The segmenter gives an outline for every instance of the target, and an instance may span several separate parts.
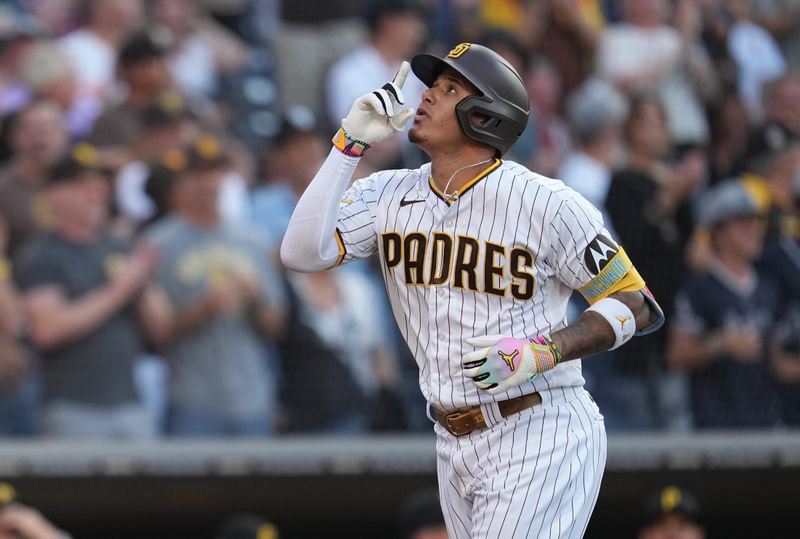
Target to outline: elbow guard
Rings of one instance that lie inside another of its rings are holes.
[[[640,290],[649,308],[649,321],[648,325],[636,331],[635,336],[640,336],[647,335],[656,331],[662,327],[665,321],[665,314],[650,291],[646,286]]]

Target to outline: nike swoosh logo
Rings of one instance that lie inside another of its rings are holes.
[[[400,206],[402,207],[420,202],[424,202],[424,199],[417,199],[407,200],[403,197],[400,202]]]

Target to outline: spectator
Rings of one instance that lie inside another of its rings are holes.
[[[526,86],[531,104],[530,123],[535,127],[535,152],[532,157],[533,161],[529,166],[543,175],[553,177],[558,173],[559,166],[571,149],[572,142],[567,124],[560,115],[562,90],[561,82],[557,70],[545,59],[540,57],[530,60],[525,80]]]
[[[91,141],[101,147],[116,147],[129,145],[135,141],[142,128],[141,124],[144,110],[158,100],[170,88],[172,81],[166,64],[167,44],[166,39],[154,32],[141,31],[133,35],[122,45],[117,62],[117,72],[127,88],[124,100],[108,107],[97,120],[92,131]]]
[[[709,269],[692,276],[681,290],[678,298],[674,326],[670,332],[667,353],[669,364],[674,368],[690,372],[693,412],[696,426],[703,428],[766,427],[774,425],[778,419],[778,396],[770,374],[767,343],[780,306],[780,299],[772,281],[756,270],[753,264],[761,252],[764,232],[756,203],[743,185],[735,180],[715,186],[705,197],[701,207],[701,222],[710,232],[710,243],[714,259]]]
[[[282,21],[275,36],[263,36],[274,48],[277,65],[277,78],[282,107],[287,107],[293,103],[310,107],[319,117],[324,117],[326,109],[325,80],[328,68],[346,54],[361,46],[367,39],[366,30],[361,16],[362,0],[307,0],[300,2],[293,0],[279,0]]]
[[[611,220],[605,209],[605,203],[611,180],[611,171],[621,164],[622,150],[622,125],[627,114],[627,102],[623,95],[617,91],[610,85],[599,79],[590,79],[571,96],[567,104],[567,115],[573,136],[577,144],[577,148],[568,154],[560,168],[557,177],[584,196],[595,207],[601,210],[607,228],[612,232]]]
[[[20,79],[23,59],[32,46],[36,43],[35,39],[40,30],[34,19],[18,11],[12,6],[0,5],[0,115],[4,115],[19,109],[30,99],[29,92]]]
[[[275,176],[271,182],[253,190],[251,208],[252,222],[277,242],[282,239],[296,203],[327,154],[325,144],[320,136],[314,114],[308,107],[294,106],[286,110],[281,128],[271,152]],[[367,261],[354,263],[337,271],[334,279],[324,278],[321,284],[333,289],[354,287],[375,298],[363,311],[354,315],[363,324],[362,314],[369,312],[373,329],[381,336],[373,335],[371,341],[373,345],[378,342],[395,342],[396,327],[388,318],[388,305],[375,280],[375,271]],[[379,374],[384,386],[394,386],[396,360],[385,359],[403,356],[409,368],[403,379],[411,385],[406,415],[412,421],[419,416],[423,427],[427,428],[427,418],[421,412],[424,408],[424,402],[419,402],[416,366],[408,353],[406,344],[402,343],[388,351],[384,349],[369,351],[363,366],[356,366],[353,356],[333,360],[335,365],[342,361],[360,370],[367,368],[368,377]],[[389,421],[386,427],[396,431],[404,422],[391,413],[397,403],[395,388],[385,387],[376,392],[374,380],[361,389],[372,396],[371,406],[376,412],[374,419],[379,423]],[[297,407],[293,414],[308,418],[319,412],[319,403],[313,403],[310,409],[305,407],[302,399],[289,395],[291,402],[287,405]],[[305,316],[311,332],[314,328],[313,320],[308,320],[309,312],[300,313],[300,307],[309,308],[299,299],[296,314]],[[320,349],[341,344],[331,341],[329,333],[326,343],[324,338],[315,343]],[[317,320],[337,318],[329,308],[327,313],[321,312],[314,314]],[[295,345],[286,345],[292,356],[296,356]],[[341,398],[342,391],[337,390],[330,399]],[[326,357],[342,351],[324,350]],[[338,273],[359,273],[352,278]],[[300,376],[298,383],[303,383],[303,372],[294,372]],[[382,405],[387,409],[385,413],[378,410]],[[289,335],[285,341],[290,342],[293,335]],[[299,339],[305,338],[300,331]],[[381,426],[373,423],[374,429]],[[294,373],[287,372],[287,378]],[[351,379],[347,383],[356,383]]]
[[[760,265],[761,269],[771,276],[778,283],[783,301],[782,313],[770,344],[773,370],[781,392],[783,423],[792,426],[800,426],[800,341],[798,337],[800,333],[800,171],[800,164],[796,164],[792,196],[793,202],[793,214],[785,214],[777,241],[768,246]]]
[[[274,176],[268,184],[254,188],[251,198],[251,221],[267,233],[277,242],[282,239],[297,201],[325,158],[327,150],[327,146],[319,134],[319,127],[316,117],[310,108],[298,105],[290,107],[286,110],[278,133],[266,159]]]
[[[623,90],[629,92],[656,91],[664,104],[670,133],[675,143],[681,145],[703,144],[708,140],[709,132],[702,101],[713,96],[715,82],[709,59],[699,45],[700,15],[695,3],[687,0],[678,1],[674,12],[669,0],[622,0],[624,23],[610,25],[603,31],[597,57],[597,74],[607,78]],[[678,28],[667,24],[674,14]]]
[[[684,250],[693,229],[693,220],[689,199],[701,186],[706,175],[703,155],[696,150],[687,154],[674,166],[668,160],[672,152],[666,124],[666,114],[657,97],[643,94],[632,99],[623,134],[628,148],[628,165],[613,174],[605,205],[620,241],[655,295],[663,299],[661,304],[669,322],[672,311],[672,300],[685,274]],[[637,339],[615,352],[614,361],[618,383],[613,394],[614,400],[603,409],[610,429],[617,421],[620,428],[655,428],[670,420],[672,428],[685,428],[686,407],[682,377],[666,375],[663,357],[664,330]]]
[[[155,420],[139,401],[133,382],[133,362],[143,351],[145,344],[142,327],[148,337],[157,337],[160,328],[152,324],[157,303],[147,283],[157,260],[153,249],[141,247],[131,253],[129,247],[110,237],[106,231],[110,193],[107,176],[100,168],[96,149],[82,142],[53,167],[47,179],[44,195],[53,220],[53,229],[28,246],[19,259],[15,273],[23,293],[23,299],[30,325],[31,340],[42,363],[43,431],[46,435],[140,438],[155,436]]]
[[[768,159],[777,152],[781,152],[791,143],[800,141],[800,75],[792,73],[765,84],[762,89],[762,93],[764,109],[764,118],[751,135],[746,153],[747,159],[745,164],[748,171],[759,173],[764,169],[763,158]]]
[[[75,29],[79,22],[79,17],[82,5],[86,2],[83,0],[51,0],[43,2],[34,2],[24,1],[25,8],[35,19],[39,23],[46,34],[52,36],[61,36],[66,34]]]
[[[795,144],[789,151],[785,152],[775,168],[773,183],[781,186],[775,188],[780,205],[773,204],[770,209],[773,217],[769,223],[773,226],[773,241],[768,244],[761,265],[764,270],[770,273],[780,285],[786,299],[800,301],[800,274],[795,271],[800,265],[800,258],[796,252],[798,239],[800,238],[800,144]]]
[[[746,162],[748,142],[750,135],[750,129],[748,111],[736,92],[729,90],[722,93],[718,100],[712,104],[709,111],[711,138],[708,151],[709,171],[709,179],[711,183],[717,183],[725,179],[738,176],[744,171]]]
[[[167,422],[168,433],[175,436],[260,436],[272,432],[276,405],[275,372],[270,372],[263,351],[261,336],[274,339],[283,327],[282,286],[271,261],[272,248],[252,227],[224,222],[218,208],[219,189],[228,166],[219,141],[211,136],[200,136],[187,152],[170,159],[176,177],[169,197],[174,214],[158,222],[148,234],[163,254],[156,273],[156,282],[166,295],[168,315],[160,321],[165,333],[162,343],[163,354],[169,366],[169,406]]]
[[[674,486],[668,486],[647,498],[644,515],[644,521],[639,528],[637,539],[705,539],[706,535],[701,522],[700,506],[695,496],[687,490]]]
[[[406,499],[397,515],[397,539],[447,539],[448,535],[439,499],[438,492],[421,491],[413,494]]]
[[[60,43],[64,51],[72,60],[73,65],[77,71],[79,92],[92,98],[100,104],[112,87],[114,80],[114,71],[119,50],[133,32],[142,27],[144,21],[143,0],[90,0],[84,3],[85,7],[86,25],[61,38]]]
[[[772,362],[772,367],[777,383],[781,399],[781,415],[783,423],[790,427],[800,427],[800,298],[794,296],[788,303],[777,326],[770,344],[770,351]],[[793,260],[790,269],[795,272],[800,272],[799,260]],[[800,254],[800,248],[795,240],[794,249],[794,255]]]
[[[493,30],[485,35],[480,42],[496,52],[507,61],[519,73],[523,80],[527,79],[527,70],[531,62],[530,55],[523,45],[512,34],[502,30]],[[536,113],[529,116],[528,126],[514,143],[505,155],[505,159],[522,163],[531,161],[538,149],[538,131],[536,126],[540,122]]]
[[[753,9],[752,0],[731,0],[725,4],[729,15],[734,20],[729,29],[727,43],[728,51],[736,65],[738,73],[738,85],[740,97],[754,118],[759,119],[762,113],[761,100],[761,89],[764,83],[777,79],[786,72],[787,66],[782,51],[773,37],[753,20]]]
[[[58,46],[55,42],[42,40],[34,44],[24,55],[20,77],[34,98],[51,99],[65,111],[66,128],[73,138],[82,138],[87,136],[100,111],[99,104],[87,96],[78,92],[76,73],[71,60]]]
[[[795,66],[800,65],[800,5],[793,0],[759,0],[754,5],[755,10],[754,15],[756,22],[777,38],[789,66]]]
[[[23,317],[19,304],[16,288],[11,278],[11,264],[4,254],[7,240],[7,232],[5,222],[0,217],[0,436],[7,435],[16,436],[31,435],[35,432],[36,390],[35,380],[31,372],[31,359],[22,342]]]
[[[590,73],[592,57],[594,58],[602,30],[606,23],[599,0],[547,0],[546,19],[543,23],[543,34],[538,41],[537,50],[557,68],[564,90],[564,94],[569,95],[580,87]]]
[[[148,163],[157,161],[170,150],[182,148],[197,137],[201,128],[181,96],[173,91],[161,93],[138,113],[136,121],[139,125],[134,139],[126,146],[118,146],[122,153],[116,157],[125,162],[119,169],[115,181],[115,202],[121,216],[136,226],[153,215],[154,207],[143,191],[148,174]]]
[[[36,235],[41,230],[47,227],[47,217],[39,195],[49,173],[49,169],[63,156],[69,141],[61,108],[52,100],[36,100],[17,112],[7,125],[9,145],[13,152],[12,157],[0,171],[0,215],[6,220],[8,228],[8,253],[12,258],[16,256],[21,246]]]
[[[370,41],[342,58],[331,66],[326,82],[327,98],[327,116],[332,125],[338,126],[343,118],[347,115],[355,99],[392,79],[400,66],[400,62],[409,58],[418,51],[425,36],[425,29],[422,6],[415,0],[371,1],[367,17],[370,33]],[[365,158],[373,168],[385,168],[387,164],[403,163],[403,153],[411,150],[405,131],[393,138],[372,146],[370,153]],[[424,86],[415,76],[410,75],[403,90],[406,100],[404,107],[417,108]]]
[[[247,513],[241,513],[232,515],[225,520],[217,531],[214,537],[216,539],[280,539],[280,534],[276,525],[269,520],[259,515]]]
[[[12,486],[6,483],[0,483],[0,539],[70,539],[69,535],[58,529],[36,509],[19,503],[16,499],[16,491]]]
[[[769,205],[767,243],[771,245],[784,235],[794,236],[798,223],[798,214],[796,204],[796,188],[795,184],[800,170],[800,139],[790,144],[785,149],[774,154],[768,168],[763,176],[767,193],[766,197]]]
[[[177,85],[183,93],[192,99],[205,100],[213,97],[218,88],[220,76],[237,72],[245,66],[248,52],[237,36],[205,14],[197,2],[188,0],[153,0],[150,7],[151,15],[154,23],[167,32],[171,43],[168,60],[169,69]]]
[[[295,322],[306,329],[298,337],[303,340],[315,340],[328,359],[326,371],[320,372],[299,361],[300,357],[307,358],[308,345],[291,338],[283,343],[281,349],[286,377],[286,391],[290,430],[318,430],[334,433],[364,433],[377,423],[384,430],[402,430],[403,420],[396,389],[398,374],[394,358],[382,338],[384,331],[381,318],[369,309],[379,303],[371,283],[362,273],[335,269],[317,273],[289,273],[288,280],[295,303],[294,308]],[[340,382],[333,384],[330,378],[321,374],[332,369],[343,370]],[[337,402],[352,404],[336,414]],[[321,386],[329,384],[335,391],[321,391]],[[297,398],[305,395],[315,395],[315,399]],[[379,417],[380,412],[386,412],[390,417]]]

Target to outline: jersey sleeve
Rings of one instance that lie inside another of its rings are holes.
[[[564,197],[554,213],[549,219],[550,233],[553,239],[551,243],[552,263],[558,278],[568,286],[581,292],[590,304],[600,299],[600,295],[605,292],[596,287],[594,291],[584,290],[602,271],[620,251],[619,246],[605,227],[600,212],[578,193],[571,190]]]
[[[375,225],[377,198],[377,189],[378,175],[374,174],[366,178],[358,180],[346,191],[340,202],[339,211],[335,233],[335,238],[339,247],[339,256],[336,265],[344,264],[356,259],[369,256],[377,250],[377,229]]]
[[[555,238],[552,243],[553,263],[557,276],[567,285],[581,294],[590,305],[617,292],[640,292],[650,308],[650,321],[643,328],[637,329],[636,335],[645,335],[659,329],[664,323],[663,311],[622,247],[612,237],[610,233],[604,226],[600,212],[578,193],[571,190],[564,198],[550,221],[551,231]]]

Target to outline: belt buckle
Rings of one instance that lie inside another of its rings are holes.
[[[470,416],[470,411],[455,411],[445,415],[443,418],[445,423],[445,426],[450,433],[458,437],[471,433],[474,429],[474,424],[463,428],[463,429],[453,424],[450,420],[459,420],[464,418]]]

